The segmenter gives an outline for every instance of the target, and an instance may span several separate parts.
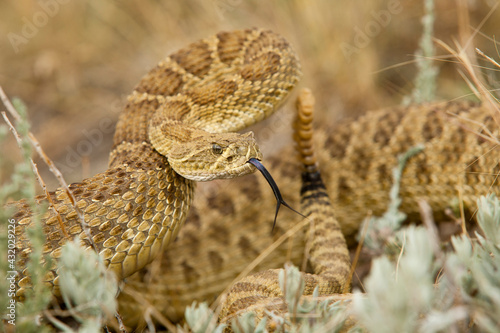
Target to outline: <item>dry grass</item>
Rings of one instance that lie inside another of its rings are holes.
[[[39,3],[30,1],[9,1],[0,3],[0,29],[5,35],[1,40],[0,67],[0,84],[9,96],[18,96],[26,102],[35,135],[71,183],[105,169],[113,132],[111,125],[102,130],[100,122],[115,123],[127,95],[145,72],[170,52],[190,42],[219,31],[255,26],[270,28],[286,36],[294,45],[302,60],[304,75],[302,84],[312,89],[317,99],[318,116],[333,121],[341,117],[355,115],[370,109],[399,104],[402,96],[411,92],[415,69],[412,55],[418,46],[423,9],[420,1],[400,1],[400,13],[390,14],[390,21],[354,53],[349,62],[344,55],[341,45],[355,46],[356,28],[363,29],[376,21],[372,13],[388,9],[389,4],[399,2],[391,0],[333,2],[326,0],[304,1],[213,0],[117,2],[90,0],[85,2],[71,1],[59,5],[52,15],[25,44],[18,44],[17,54],[7,37],[10,32],[22,36],[23,26],[44,11]],[[450,45],[464,34],[457,23],[462,21],[459,9],[465,6],[464,1],[437,2],[435,34],[437,38]],[[439,62],[441,71],[436,96],[440,99],[460,98],[470,93],[469,87],[458,75],[451,62]],[[490,39],[500,27],[500,11],[496,10],[481,28],[481,34],[474,37],[474,45],[487,54],[496,56],[495,44]],[[471,26],[476,28],[490,10],[489,2],[476,0],[466,8]],[[86,147],[82,142],[89,141],[84,134],[99,129],[103,138],[96,143]],[[2,149],[4,154],[17,158],[13,142]],[[50,177],[45,177],[50,188],[57,185]],[[40,3],[57,3],[57,0],[45,0]],[[438,47],[439,55],[449,53]],[[403,65],[383,70],[398,63]],[[49,174],[42,169],[42,176]]]
[[[355,116],[368,110],[398,104],[403,96],[411,92],[415,70],[413,53],[418,47],[423,9],[420,1],[401,1],[401,12],[390,16],[390,21],[348,60],[342,50],[342,44],[354,45],[357,31],[376,21],[372,13],[387,10],[388,4],[398,2],[389,0],[332,2],[327,0],[297,0],[269,2],[253,0],[178,1],[108,2],[91,0],[84,2],[74,1],[59,5],[53,16],[16,51],[6,37],[1,40],[0,67],[0,82],[9,96],[20,96],[28,105],[34,132],[47,152],[61,168],[68,181],[75,181],[105,169],[113,131],[101,128],[103,119],[115,122],[128,94],[144,73],[166,55],[187,43],[219,31],[256,26],[269,28],[282,34],[291,41],[302,60],[304,77],[301,85],[311,87],[317,99],[318,117],[331,122],[341,117]],[[469,1],[469,8],[464,1],[437,2],[435,31],[440,71],[436,95],[438,99],[477,98],[472,94],[475,86],[485,101],[491,97],[483,82],[498,89],[498,66],[494,58],[500,57],[492,35],[500,29],[500,8],[486,20],[494,1]],[[26,19],[31,22],[42,9],[35,1],[0,2],[0,31],[20,34]],[[98,128],[103,139],[92,145],[87,154],[77,154],[80,161],[75,167],[68,160],[81,142],[90,140],[84,134]],[[2,148],[2,153],[17,160],[14,141]],[[490,57],[475,58],[471,53],[475,46]],[[42,174],[52,188],[57,183],[49,178],[42,168]],[[467,75],[456,70],[456,62],[463,64]],[[490,68],[484,77],[476,70],[483,66]],[[9,174],[8,164],[0,174],[0,180]],[[469,27],[479,27],[481,33],[471,34]]]

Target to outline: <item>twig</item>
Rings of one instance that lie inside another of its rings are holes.
[[[34,161],[30,157],[30,163],[32,170],[35,175],[37,180],[44,192],[49,203],[49,208],[54,211],[58,220],[60,226],[65,238],[69,238],[65,228],[60,214],[55,207],[55,205],[46,187],[46,185],[42,178]],[[22,139],[16,129],[12,124],[4,111],[1,112],[1,113],[10,130],[13,134],[19,146],[22,150]]]
[[[36,177],[49,202],[49,208],[53,209],[59,222],[61,228],[65,237],[69,237],[66,231],[63,223],[60,214],[55,207],[55,205],[46,187],[46,185],[42,178],[36,165],[30,157],[30,163],[32,170]],[[16,139],[18,145],[22,150],[22,140],[20,136],[17,131],[8,118],[5,112],[2,112],[2,116]]]
[[[118,311],[115,314],[115,318],[117,319],[119,327],[120,332],[123,333],[127,333],[127,331],[124,324],[121,316]],[[154,333],[154,331],[151,331],[151,333]]]
[[[31,132],[28,133],[28,138],[31,144],[35,150],[43,160],[57,179],[59,183],[63,189],[66,193],[76,213],[84,231],[91,245],[96,253],[99,253],[98,249],[95,243],[92,238],[89,227],[85,220],[84,215],[80,208],[76,204],[76,199],[63,177],[61,172],[59,170],[51,160],[45,153],[41,147],[39,142]],[[22,121],[22,118],[11,103],[4,92],[0,85],[0,98],[6,107],[8,112],[18,121]]]

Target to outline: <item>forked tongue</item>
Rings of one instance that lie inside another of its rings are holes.
[[[305,218],[306,217],[299,212],[294,209],[289,205],[285,202],[276,183],[270,174],[260,161],[254,158],[252,158],[247,161],[255,166],[262,174],[265,178],[271,187],[276,198],[277,202],[276,211],[272,230],[274,230],[279,210],[282,204],[286,207]]]

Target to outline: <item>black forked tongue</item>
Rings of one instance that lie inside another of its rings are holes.
[[[276,211],[272,230],[274,230],[279,210],[281,205],[283,205],[291,210],[305,218],[305,216],[298,212],[285,202],[276,183],[268,171],[263,165],[260,161],[254,158],[252,158],[247,161],[255,166],[262,174],[265,178],[271,187],[273,191],[277,201]]]

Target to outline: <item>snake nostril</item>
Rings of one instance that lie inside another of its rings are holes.
[[[234,156],[231,156],[227,157],[227,162],[230,163],[232,162],[234,158],[232,157]]]

